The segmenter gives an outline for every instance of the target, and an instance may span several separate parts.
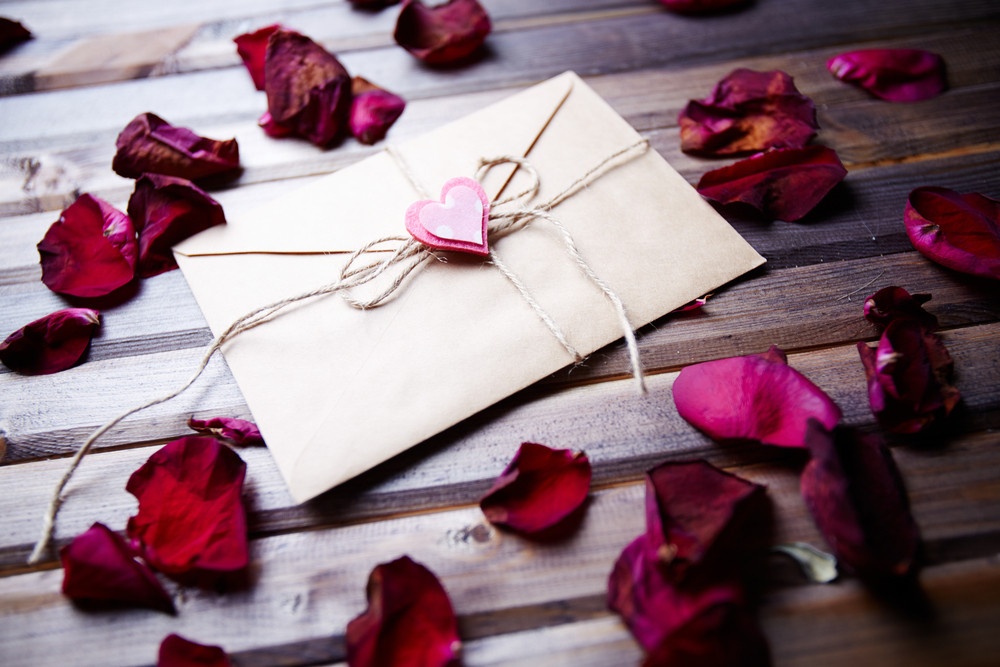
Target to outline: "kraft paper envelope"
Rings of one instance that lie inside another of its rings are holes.
[[[223,353],[294,498],[302,502],[368,469],[573,362],[572,357],[498,268],[480,258],[450,253],[447,262],[428,261],[410,275],[385,305],[361,311],[333,294],[302,302],[224,345]],[[537,171],[541,187],[534,203],[547,201],[613,154],[641,140],[638,134],[574,73],[565,73],[395,148],[400,159],[384,151],[289,194],[245,216],[199,234],[175,248],[178,261],[213,332],[218,334],[237,318],[257,307],[333,282],[351,252],[382,236],[403,234],[406,207],[422,197],[411,178],[436,199],[443,183],[454,176],[474,176],[481,158],[524,155]],[[624,301],[631,323],[637,328],[741,275],[764,261],[651,147],[622,159],[554,208],[551,214],[568,230],[590,268]],[[587,354],[622,337],[623,331],[611,302],[571,259],[554,224],[537,219],[490,244],[580,353]],[[525,170],[490,171],[483,184],[490,198],[516,189]]]

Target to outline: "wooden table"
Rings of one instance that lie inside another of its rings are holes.
[[[819,107],[820,142],[837,150],[851,173],[805,224],[729,219],[769,264],[717,293],[700,313],[663,318],[640,332],[643,363],[651,374],[648,398],[636,398],[621,345],[599,352],[580,368],[558,373],[310,503],[293,504],[266,449],[245,449],[252,557],[250,587],[224,595],[176,586],[177,617],[146,611],[81,613],[59,594],[62,573],[53,553],[35,568],[24,564],[50,493],[76,447],[95,427],[124,408],[168,389],[189,374],[211,336],[180,272],[145,280],[130,300],[104,311],[104,323],[85,363],[66,372],[36,378],[0,371],[0,489],[0,663],[7,665],[150,665],[162,638],[172,632],[225,647],[242,665],[319,665],[344,661],[344,625],[365,606],[364,584],[371,567],[407,552],[441,576],[459,615],[467,665],[637,665],[642,652],[604,601],[607,575],[621,548],[643,529],[641,473],[661,461],[701,458],[768,486],[777,519],[775,542],[805,541],[824,548],[798,493],[798,469],[780,451],[718,447],[685,423],[674,410],[669,388],[681,367],[695,362],[783,347],[791,363],[825,389],[843,409],[847,424],[874,428],[855,342],[877,337],[860,315],[864,297],[889,284],[932,294],[963,400],[943,431],[931,439],[892,441],[924,539],[923,589],[935,613],[918,620],[886,604],[849,576],[831,585],[809,584],[789,562],[774,558],[760,614],[777,665],[993,665],[1000,654],[1000,298],[997,283],[965,277],[931,263],[911,248],[901,220],[909,190],[927,184],[1000,196],[1000,8],[994,0],[760,0],[743,13],[700,18],[672,15],[650,0],[485,0],[496,26],[485,59],[464,68],[436,71],[422,67],[391,41],[396,7],[377,13],[353,12],[344,0],[120,2],[50,0],[0,3],[0,14],[22,19],[38,37],[0,59],[0,331],[3,335],[65,304],[42,285],[35,243],[79,192],[91,192],[123,208],[133,185],[110,171],[116,133],[136,114],[148,110],[212,138],[238,137],[246,171],[235,185],[214,193],[230,217],[378,150],[350,142],[325,152],[297,140],[271,141],[255,124],[266,103],[252,88],[230,41],[234,35],[277,21],[303,31],[339,55],[347,67],[410,100],[390,138],[410,137],[569,68],[581,74],[691,182],[719,164],[680,153],[676,114],[688,99],[705,97],[716,81],[736,67],[786,70]],[[120,531],[136,505],[124,481],[160,444],[187,433],[188,416],[250,416],[225,363],[217,360],[194,391],[129,419],[102,440],[75,476],[56,528],[59,546],[98,520]],[[543,545],[491,528],[476,501],[524,439],[586,450],[596,466],[592,500],[581,528],[567,541]],[[870,46],[917,47],[939,51],[948,63],[949,92],[915,105],[882,103],[828,75],[824,60],[840,51]]]

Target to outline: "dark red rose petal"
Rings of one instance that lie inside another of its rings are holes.
[[[740,204],[752,207],[770,219],[797,221],[810,212],[848,173],[834,150],[817,145],[803,148],[776,149],[750,157],[728,166],[707,172],[699,181],[697,188],[701,195],[722,205]]]
[[[129,519],[127,531],[130,538],[139,542],[142,554],[154,568],[169,575],[201,575],[206,581],[221,574],[237,572],[247,566],[248,560],[246,517],[240,496],[247,466],[232,450],[211,437],[190,436],[173,441],[156,452],[130,478],[125,488],[139,500],[138,513]]]
[[[32,38],[31,32],[21,23],[5,17],[0,17],[0,53],[3,53],[17,45]]]
[[[923,309],[922,305],[931,299],[931,294],[916,294],[912,295],[902,287],[891,286],[882,289],[866,299],[864,306],[864,317],[877,326],[884,328],[895,319],[908,318],[915,319],[928,329],[933,329],[937,327],[938,322],[935,316]]]
[[[685,14],[701,14],[736,8],[750,4],[750,0],[659,0],[660,4],[673,12]]]
[[[99,311],[85,308],[71,308],[57,311],[30,323],[8,336],[0,345],[0,362],[12,370],[27,375],[39,375],[55,373],[72,367],[84,354],[99,323]]]
[[[95,196],[84,194],[61,213],[59,220],[53,223],[37,246],[41,258],[42,282],[54,292],[79,297],[103,297],[128,283],[134,278],[137,258],[137,243],[134,227],[127,215]]]
[[[488,14],[477,0],[451,0],[431,7],[418,0],[404,0],[394,31],[394,38],[396,42],[419,60],[432,65],[453,63],[469,56],[482,45],[492,28]]]
[[[194,430],[226,440],[238,446],[260,445],[264,443],[261,433],[255,423],[245,420],[236,418],[216,417],[205,420],[196,419],[192,417],[188,421],[188,426]]]
[[[480,506],[488,521],[528,534],[554,526],[583,504],[588,494],[591,478],[590,461],[584,453],[563,449],[552,449],[544,445],[525,442],[503,472],[480,502]]]
[[[101,523],[94,523],[90,529],[75,538],[71,543],[60,550],[60,556],[64,572],[62,591],[67,597],[79,602],[113,602],[149,608],[174,613],[175,609],[172,599],[149,568],[135,558],[122,538]]]
[[[746,155],[773,148],[802,148],[814,137],[818,128],[815,106],[811,100],[798,91],[789,75],[781,71],[760,72],[746,69],[737,69],[717,83],[711,94],[701,101],[691,100],[678,117],[681,135],[681,149],[687,153],[706,156]]]
[[[183,127],[176,127],[152,113],[139,114],[119,134],[116,143],[117,150],[111,168],[120,175],[129,178],[137,178],[146,173],[155,173],[195,180],[219,174],[234,174],[239,168],[239,149],[235,139],[220,141],[202,137]]]
[[[155,174],[147,174],[138,179],[128,204],[128,213],[138,232],[139,250],[138,273],[145,278],[175,269],[177,265],[171,250],[174,245],[195,234],[217,224],[226,224],[226,219],[221,206],[208,194],[189,180]]]
[[[684,419],[713,439],[719,441],[757,441],[764,444],[791,447],[805,447],[805,437],[808,420],[813,417],[832,430],[841,417],[841,411],[825,393],[800,373],[787,365],[780,350],[774,347],[768,356],[753,355],[716,360],[688,366],[682,370],[673,385],[673,398],[679,413]]]
[[[646,657],[642,667],[767,667],[770,663],[770,653],[768,644],[754,615],[743,605],[722,603],[707,608],[668,635]]]
[[[837,55],[827,61],[827,68],[836,78],[855,85],[883,100],[894,102],[912,102],[932,98],[943,92],[947,87],[944,62],[940,55],[928,51],[916,49],[863,49]]]
[[[232,663],[222,648],[218,646],[198,644],[176,634],[170,634],[160,644],[157,667],[231,667]]]
[[[867,578],[904,576],[915,572],[920,541],[919,530],[910,512],[908,498],[900,475],[890,452],[876,435],[862,433],[842,427],[831,433],[814,423],[810,431],[808,441],[811,458],[801,475],[801,491],[806,504],[816,524],[840,562]]]
[[[265,56],[268,38],[276,31],[284,28],[279,24],[273,24],[249,33],[242,34],[234,38],[238,53],[250,75],[256,89],[263,91],[265,86]]]
[[[401,97],[380,88],[360,77],[355,77],[352,81],[352,103],[349,122],[352,135],[362,143],[370,145],[382,139],[404,110],[406,103]]]
[[[904,212],[904,221],[908,235],[914,247],[929,259],[954,270],[987,278],[1000,279],[1000,201],[975,193],[961,194],[949,189],[936,187],[920,187],[911,192]]]
[[[396,560],[376,566],[369,578],[367,586],[368,609],[348,623],[346,634],[347,658],[349,667],[435,667],[453,664],[457,661],[460,649],[456,618],[448,595],[434,574],[422,565],[404,556]]]

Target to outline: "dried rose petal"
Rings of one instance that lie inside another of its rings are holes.
[[[83,194],[61,213],[59,220],[52,224],[37,246],[41,258],[42,282],[54,292],[79,297],[98,297],[106,295],[130,282],[134,277],[137,258],[137,244],[135,230],[128,216],[101,199],[89,194]]]
[[[260,445],[264,443],[261,433],[255,423],[245,420],[236,418],[216,417],[205,420],[196,419],[192,417],[188,421],[188,426],[194,430],[226,440],[238,446]]]
[[[891,286],[882,289],[866,299],[864,306],[864,317],[877,326],[884,328],[893,320],[903,318],[913,318],[929,329],[933,329],[937,327],[938,322],[935,316],[923,309],[922,305],[931,299],[931,294],[916,294],[912,295],[902,287]]]
[[[698,192],[708,199],[724,205],[739,204],[750,206],[769,218],[787,221],[796,221],[808,214],[848,173],[834,150],[816,145],[803,148],[774,149],[709,172],[703,175],[697,186]]]
[[[154,574],[145,564],[136,560],[123,539],[101,523],[96,523],[59,551],[64,571],[62,593],[77,602],[107,602],[127,604],[175,613],[173,601]]]
[[[198,644],[176,634],[170,634],[161,643],[158,656],[157,667],[231,667],[232,663],[222,648],[218,646]]]
[[[673,398],[679,413],[684,419],[713,439],[720,441],[758,441],[764,444],[791,447],[804,447],[807,422],[812,417],[832,429],[841,418],[841,411],[825,393],[800,373],[787,365],[783,352],[773,346],[767,354],[735,357],[696,364],[683,369],[673,384]]]
[[[226,219],[221,206],[208,194],[189,180],[155,174],[146,174],[137,180],[128,204],[128,214],[134,223],[138,232],[139,250],[138,273],[145,278],[175,269],[177,265],[171,250],[174,245],[195,234],[217,224],[226,224]]]
[[[747,69],[737,69],[717,83],[709,97],[700,101],[692,100],[681,112],[678,119],[681,136],[681,150],[687,153],[706,156],[745,155],[773,148],[802,148],[814,137],[818,128],[815,105],[795,87],[792,77],[781,71],[760,72]]]
[[[827,69],[838,79],[856,85],[878,98],[893,102],[912,102],[932,98],[942,93],[946,88],[945,63],[939,54],[917,49],[862,49],[837,55],[827,61]]]
[[[233,39],[237,47],[237,51],[250,75],[256,89],[263,91],[265,84],[265,55],[268,39],[276,31],[284,28],[279,24],[273,24],[249,33],[241,34]]]
[[[469,56],[482,45],[492,28],[488,14],[477,0],[452,0],[433,6],[428,6],[419,0],[404,0],[394,31],[394,38],[397,43],[418,59],[428,64],[437,65],[457,62]]]
[[[920,187],[911,192],[904,212],[904,221],[908,235],[914,247],[928,258],[944,266],[965,273],[988,278],[1000,279],[1000,201],[975,193],[961,194],[949,189],[936,187]]]
[[[732,9],[743,6],[748,5],[751,0],[659,0],[660,4],[673,12],[685,14],[696,14],[709,13],[722,10]]]
[[[17,45],[32,38],[31,32],[21,23],[5,17],[0,17],[0,53],[3,53]]]
[[[744,605],[721,603],[706,608],[665,637],[647,656],[642,665],[648,667],[767,667],[771,664],[769,646],[754,615]]]
[[[910,512],[908,498],[900,475],[890,452],[876,434],[864,434],[842,426],[832,433],[814,422],[809,432],[808,441],[811,458],[801,475],[801,493],[817,526],[839,560],[864,577],[904,576],[914,572],[920,541],[918,528]]]
[[[397,667],[434,667],[452,664],[457,660],[461,645],[458,635],[456,618],[448,595],[435,575],[423,565],[404,556],[393,561],[376,566],[370,575],[367,585],[368,609],[348,623],[346,633],[347,660],[350,667],[374,667],[386,665]]]
[[[274,124],[274,130],[265,129],[270,136],[300,135],[319,147],[325,147],[343,138],[347,131],[351,104],[351,84],[349,74],[337,58],[311,39],[294,31],[281,29],[274,32],[268,40],[265,59],[265,90],[268,102],[268,125]]]
[[[206,581],[222,573],[233,573],[247,566],[248,560],[246,517],[240,495],[247,466],[232,450],[210,437],[191,436],[172,441],[156,452],[130,478],[125,488],[139,500],[138,513],[128,520],[127,535],[140,543],[142,554],[153,567],[169,575],[204,575]]]
[[[528,534],[548,528],[558,523],[583,504],[588,494],[591,478],[591,466],[586,454],[565,449],[552,449],[544,445],[524,442],[517,453],[480,502],[480,506],[488,521]]]
[[[8,336],[0,345],[0,362],[12,370],[27,375],[39,375],[55,373],[72,367],[84,354],[99,323],[99,311],[86,308],[70,308],[57,311],[30,323]]]
[[[202,137],[183,127],[176,127],[152,113],[146,112],[135,117],[120,133],[116,141],[117,150],[111,167],[117,174],[129,178],[137,178],[146,173],[154,173],[196,180],[206,177],[221,174],[231,175],[239,170],[239,149],[235,139],[220,141]]]
[[[352,135],[362,143],[370,145],[382,139],[404,110],[406,103],[401,97],[380,88],[360,77],[355,77],[352,81],[352,103],[349,122]]]
[[[950,384],[953,362],[941,339],[915,319],[896,319],[886,327],[875,350],[863,342],[858,343],[857,348],[866,372],[870,405],[881,426],[892,433],[917,433],[938,419],[947,416],[957,403],[960,397],[958,390]]]

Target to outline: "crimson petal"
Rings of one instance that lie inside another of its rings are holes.
[[[27,375],[39,375],[55,373],[72,367],[84,354],[99,323],[99,311],[86,308],[71,308],[57,311],[30,323],[8,336],[0,345],[0,362],[12,370]]]
[[[891,286],[882,289],[866,299],[864,306],[864,317],[877,326],[884,328],[894,320],[904,318],[913,318],[929,329],[937,328],[937,317],[923,309],[922,305],[931,299],[931,294],[916,294],[912,295],[902,287]]]
[[[791,447],[805,447],[806,426],[810,418],[818,419],[824,426],[832,429],[840,419],[841,411],[825,393],[800,373],[786,364],[783,352],[773,346],[767,355],[753,355],[716,360],[688,366],[682,370],[673,385],[673,398],[679,413],[684,419],[713,439],[720,441],[758,441],[764,444]]]
[[[223,649],[219,646],[198,644],[176,634],[169,634],[161,643],[158,656],[157,667],[231,667],[231,662]]]
[[[661,5],[674,12],[684,14],[699,14],[708,13],[736,8],[750,4],[750,0],[659,0]]]
[[[171,250],[172,246],[197,233],[217,224],[226,224],[225,216],[221,206],[208,194],[189,180],[155,174],[146,174],[137,180],[128,204],[128,214],[138,230],[139,250],[138,273],[145,278],[178,268]]]
[[[96,523],[59,551],[64,571],[62,593],[78,602],[109,602],[140,606],[172,613],[176,612],[172,599],[150,569],[135,558],[122,538],[101,523]]]
[[[773,148],[802,148],[814,137],[818,128],[814,103],[798,91],[791,76],[781,71],[760,72],[747,69],[737,69],[717,83],[711,94],[703,100],[691,100],[679,115],[682,152],[706,156],[744,155]]]
[[[912,102],[932,98],[943,92],[947,87],[944,62],[940,55],[920,49],[862,49],[837,55],[827,61],[827,69],[838,79],[856,85],[880,99],[893,102]]]
[[[205,420],[196,419],[192,417],[188,421],[188,426],[194,430],[220,438],[239,446],[259,445],[265,443],[256,424],[250,421],[236,418],[216,417]]]
[[[239,571],[248,565],[246,516],[240,496],[247,466],[234,452],[211,437],[190,436],[173,441],[154,453],[128,480],[126,490],[136,496],[139,502],[138,513],[128,520],[127,531],[130,538],[139,542],[143,556],[156,569],[174,577],[187,575],[207,582],[222,575]]]
[[[492,28],[488,13],[477,0],[451,0],[429,7],[419,0],[404,0],[394,31],[394,40],[415,57],[424,62],[433,65],[454,63],[468,57],[482,45]]]
[[[750,206],[769,218],[787,221],[797,221],[810,212],[848,173],[834,150],[817,145],[803,148],[788,148],[771,150],[703,174],[696,189],[703,196],[722,205],[741,204]]]
[[[643,663],[643,667],[765,667],[770,665],[770,653],[768,644],[754,615],[743,605],[724,602],[706,608],[665,637],[649,654]]]
[[[187,128],[173,126],[155,114],[147,112],[136,116],[122,131],[115,142],[117,150],[112,163],[113,170],[120,175],[129,178],[137,178],[146,173],[154,173],[196,180],[215,175],[233,175],[239,168],[239,149],[235,138],[223,141],[201,137]]]
[[[89,194],[84,194],[62,212],[59,219],[51,225],[37,247],[41,258],[42,282],[54,292],[79,297],[103,297],[128,283],[134,278],[137,258],[137,243],[134,227],[128,216],[105,201]]]
[[[0,17],[0,53],[3,53],[17,45],[32,38],[31,32],[21,23],[5,17]]]
[[[233,39],[237,47],[237,51],[250,75],[256,89],[263,92],[265,85],[265,56],[268,39],[274,32],[284,28],[279,24],[273,24],[249,33],[241,34]]]
[[[346,631],[347,660],[350,667],[374,667],[378,666],[409,667],[435,667],[453,664],[457,661],[461,645],[458,635],[457,622],[449,597],[436,576],[423,565],[404,556],[393,561],[376,566],[370,575],[367,586],[368,609],[348,623]]]
[[[987,278],[1000,279],[1000,201],[975,193],[961,194],[949,189],[937,187],[922,187],[911,191],[904,213],[904,221],[908,235],[914,247],[929,259],[954,270]]]
[[[555,449],[526,441],[480,502],[481,509],[490,522],[527,534],[534,533],[554,526],[583,504],[588,494],[591,478],[591,466],[586,454],[565,449]]]
[[[352,135],[362,143],[370,145],[382,139],[404,110],[406,103],[402,98],[371,83],[360,77],[355,77],[352,81],[352,103],[349,122]]]

